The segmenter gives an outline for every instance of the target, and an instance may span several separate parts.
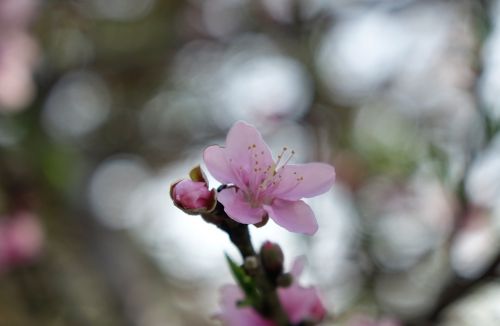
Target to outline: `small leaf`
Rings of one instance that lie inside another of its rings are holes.
[[[252,306],[252,302],[249,301],[251,300],[245,299],[243,300],[241,300],[237,301],[236,306],[240,308],[246,307],[250,307]]]
[[[246,274],[245,270],[237,264],[226,254],[225,255],[226,259],[233,275],[236,281],[245,294],[245,299],[240,302],[239,305],[251,306],[255,307],[256,305],[260,304],[260,295],[258,291],[252,278]]]

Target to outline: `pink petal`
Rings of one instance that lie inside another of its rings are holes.
[[[172,185],[172,191],[174,203],[182,208],[193,210],[198,209],[207,208],[214,202],[211,200],[212,194],[205,182],[198,182],[190,180],[182,180]]]
[[[312,319],[315,321],[321,321],[324,317],[326,313],[318,294],[315,288],[311,287],[306,288],[294,283],[293,285],[287,288],[282,288],[278,289],[278,293],[281,302],[290,319],[290,322],[297,323],[305,319]]]
[[[297,280],[302,273],[305,266],[306,260],[305,256],[300,256],[296,258],[295,258],[290,271],[291,275]]]
[[[226,158],[225,149],[216,145],[212,145],[214,146],[210,146],[204,150],[203,157],[205,163],[208,170],[212,175],[217,180],[222,183],[233,183],[235,179],[234,175],[230,166]]]
[[[226,153],[228,161],[237,169],[243,168],[247,173],[251,173],[255,167],[261,167],[263,172],[266,168],[274,163],[271,152],[269,148],[256,128],[242,121],[238,121],[233,126],[228,133],[226,140]]]
[[[279,199],[274,199],[271,205],[263,205],[264,208],[275,222],[289,231],[311,235],[317,231],[318,227],[313,211],[304,201],[291,201]]]
[[[214,317],[218,319],[226,326],[273,326],[273,323],[264,319],[253,309],[249,307],[238,307],[236,303],[244,297],[242,291],[235,285],[224,285],[221,290],[221,305],[222,311]]]
[[[291,200],[298,200],[302,198],[308,198],[316,196],[329,190],[335,179],[335,171],[333,166],[323,163],[306,163],[308,164],[287,165],[277,172],[281,175],[281,180],[277,187],[273,192],[274,196],[282,199]]]
[[[250,206],[250,204],[245,200],[243,192],[233,187],[227,188],[218,193],[218,199],[220,203],[224,206],[225,211],[229,217],[238,222],[245,224],[254,224],[262,221],[263,216],[265,215],[265,211],[260,207],[255,208]]]

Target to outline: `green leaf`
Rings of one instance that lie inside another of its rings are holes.
[[[237,306],[250,306],[257,307],[260,303],[260,294],[255,285],[254,281],[251,277],[247,275],[244,269],[233,261],[226,253],[225,256],[233,276],[241,289],[242,289],[245,295],[245,299],[239,302]]]

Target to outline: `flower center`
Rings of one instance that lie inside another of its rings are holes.
[[[271,164],[265,157],[266,149],[259,148],[256,144],[251,144],[246,148],[249,152],[247,164],[236,166],[233,165],[233,171],[239,180],[240,190],[248,203],[255,208],[262,206],[262,204],[271,204],[274,197],[273,192],[284,178],[284,169],[296,153],[294,150],[289,150],[288,147],[283,147],[281,152],[277,156],[276,161],[271,160]],[[291,177],[296,179],[297,186],[304,178],[296,173],[298,172],[291,172],[294,174]],[[229,162],[233,162],[233,158],[229,158]],[[287,180],[289,181],[290,176],[286,176]]]
[[[270,165],[264,166],[258,160],[259,155],[253,152],[251,156],[252,160],[252,167],[253,171],[250,171],[249,182],[246,192],[245,192],[248,200],[252,207],[258,207],[263,203],[270,204],[272,200],[272,192],[280,183],[283,177],[283,169],[293,157],[295,154],[295,150],[290,150],[286,147],[283,147],[282,151],[278,154],[276,162],[274,162]],[[252,144],[248,149],[252,151],[256,148]],[[297,182],[302,179],[297,178]],[[265,154],[262,150],[261,155]]]
[[[290,150],[290,154],[287,153],[288,149],[287,147],[283,147],[282,151],[277,157],[277,161],[271,165],[270,164],[264,172],[264,178],[261,179],[259,186],[260,189],[264,190],[272,186],[277,186],[282,178],[282,172],[284,167],[285,167],[295,154],[295,150]],[[285,155],[289,155],[287,157],[281,165],[280,164],[283,159]]]

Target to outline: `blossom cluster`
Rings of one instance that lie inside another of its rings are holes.
[[[291,323],[295,325],[303,324],[316,325],[326,317],[326,310],[315,287],[303,287],[298,280],[304,265],[302,259],[296,260],[289,274],[283,272],[283,253],[278,245],[270,242],[265,243],[258,254],[248,247],[249,236],[236,240],[243,233],[247,232],[246,225],[264,226],[269,219],[289,231],[313,236],[319,227],[311,207],[301,199],[313,197],[330,190],[335,178],[335,169],[330,165],[323,163],[290,164],[295,152],[284,147],[275,161],[269,148],[256,128],[240,120],[232,126],[227,136],[225,146],[212,145],[205,149],[203,157],[207,169],[214,178],[222,183],[217,192],[209,189],[207,180],[198,166],[190,172],[190,180],[181,180],[171,186],[170,194],[174,204],[185,212],[192,215],[201,214],[206,221],[214,224],[228,233],[231,239],[246,260],[242,267],[238,267],[229,259],[230,266],[239,285],[227,285],[222,288],[221,310],[216,316],[225,326],[279,326]],[[265,298],[266,295],[276,296],[279,306],[273,306],[272,300]]]

